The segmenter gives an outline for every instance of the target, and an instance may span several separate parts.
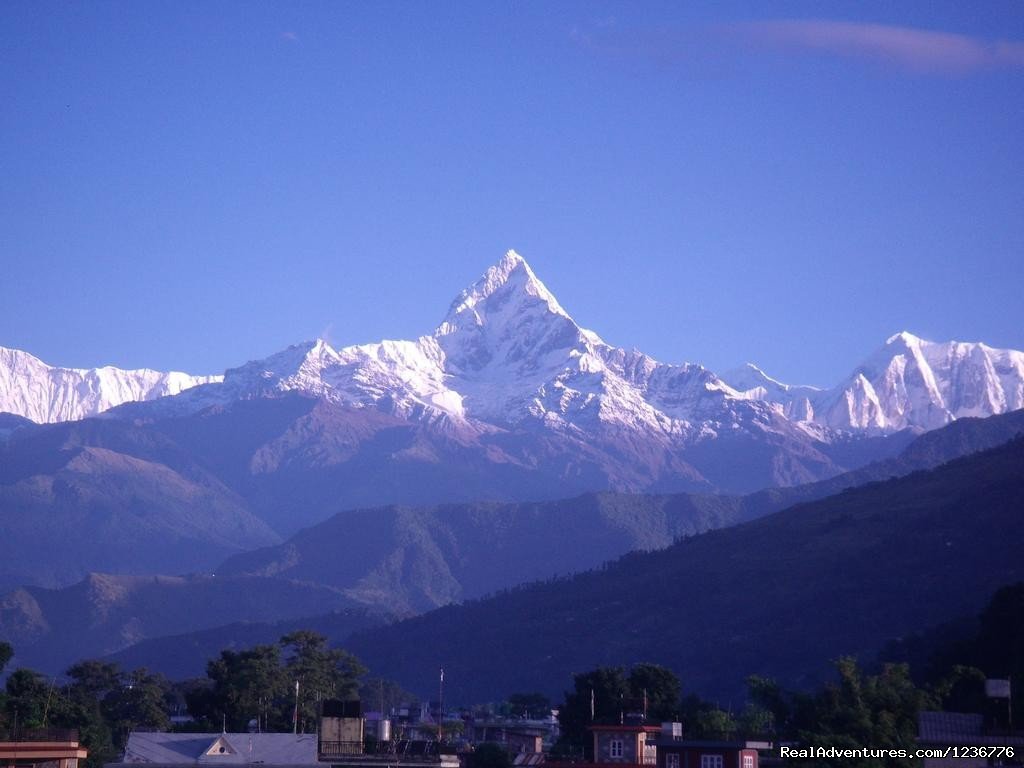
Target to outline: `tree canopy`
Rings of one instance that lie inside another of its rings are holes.
[[[245,731],[251,722],[259,729],[271,731],[290,730],[297,715],[296,728],[302,732],[315,731],[319,702],[327,698],[351,699],[357,696],[359,677],[366,672],[356,658],[344,650],[328,648],[325,636],[307,630],[300,630],[283,636],[277,644],[258,645],[243,651],[225,650],[207,666],[208,686],[194,688],[185,695],[190,713],[208,727]]]
[[[624,667],[601,667],[574,676],[574,690],[565,694],[564,702],[559,708],[559,719],[563,746],[586,752],[591,746],[587,728],[593,723],[617,723],[628,715],[646,713],[649,720],[655,723],[679,717],[681,685],[678,678],[671,670],[655,664],[641,663],[633,666],[628,673]]]

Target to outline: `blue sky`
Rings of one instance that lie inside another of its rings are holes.
[[[319,335],[337,345],[420,335],[433,329],[457,293],[511,247],[523,254],[571,315],[609,340],[671,362],[690,360],[721,371],[751,359],[782,380],[830,385],[892,333],[905,329],[936,340],[956,338],[1024,349],[1024,8],[1018,3],[434,3],[10,2],[0,6],[0,343],[27,350],[55,365],[144,367],[212,373]]]

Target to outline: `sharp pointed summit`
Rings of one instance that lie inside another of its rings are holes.
[[[886,341],[886,347],[895,344],[902,344],[906,346],[919,345],[924,342],[926,344],[925,340],[907,331],[902,331],[889,337]]]
[[[494,320],[526,307],[542,308],[553,314],[570,318],[555,297],[540,280],[523,257],[514,250],[509,250],[499,261],[488,269],[473,285],[461,292],[452,303],[447,316],[437,330],[437,336],[446,335],[468,325],[485,325],[493,314]]]
[[[446,318],[433,334],[445,354],[449,372],[488,378],[530,377],[564,367],[571,357],[586,354],[589,344],[600,341],[595,335],[580,328],[566,312],[521,256],[510,249],[498,262],[487,270],[482,277],[455,299]]]

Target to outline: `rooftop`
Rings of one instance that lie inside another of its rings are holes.
[[[318,764],[317,736],[313,734],[267,733],[179,733],[133,732],[129,737],[123,760],[123,764],[162,764],[166,765],[201,764],[239,764],[262,763],[268,765],[314,765]]]
[[[918,723],[919,741],[923,743],[954,745],[989,746],[1024,746],[1024,734],[1002,734],[984,731],[983,715],[972,713],[940,712],[925,711],[919,713]]]

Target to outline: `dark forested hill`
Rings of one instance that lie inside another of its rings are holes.
[[[872,653],[889,639],[978,610],[995,588],[1024,577],[1024,438],[1003,446],[897,479],[873,483],[741,525],[696,536],[659,552],[629,555],[604,568],[572,578],[527,586],[484,600],[442,609],[352,638],[349,646],[377,672],[394,678],[414,690],[428,690],[439,660],[444,663],[451,700],[484,701],[518,690],[539,690],[555,695],[568,684],[570,673],[598,665],[650,661],[674,667],[688,689],[716,697],[740,697],[744,678],[753,673],[777,677],[789,685],[813,685],[839,654]]]
[[[283,576],[345,589],[354,598],[395,611],[417,612],[476,597],[523,582],[582,571],[631,551],[661,549],[679,538],[763,516],[800,502],[826,497],[850,487],[937,466],[950,459],[1004,443],[1024,429],[1024,411],[983,419],[964,419],[916,438],[900,455],[826,481],[801,486],[768,490],[744,497],[691,494],[652,495],[592,494],[558,501],[538,503],[476,503],[413,507],[389,507],[341,512],[325,522],[302,531],[283,544],[236,555],[217,568],[217,573]]]
[[[678,538],[738,522],[743,507],[740,496],[590,494],[557,502],[452,504],[432,507],[390,507],[342,512],[326,522],[302,531],[284,544],[234,556],[218,568],[218,573],[278,576],[335,586],[360,601],[400,612],[420,612],[532,580],[585,570],[630,551],[661,549]]]
[[[334,645],[343,644],[353,632],[386,624],[394,618],[363,607],[343,609],[310,617],[290,618],[273,621],[241,621],[198,631],[159,637],[142,641],[108,656],[105,660],[118,663],[124,670],[144,667],[161,673],[174,681],[205,676],[208,661],[218,658],[222,650],[243,650],[258,644],[274,644],[284,635],[300,630],[311,630],[330,638]]]
[[[334,611],[367,611],[339,592],[326,587],[270,578],[197,576],[182,577],[91,574],[80,583],[58,590],[30,587],[15,590],[0,598],[0,638],[14,645],[17,663],[51,673],[59,672],[76,660],[109,654],[145,639],[206,629],[240,621],[272,621]]]

